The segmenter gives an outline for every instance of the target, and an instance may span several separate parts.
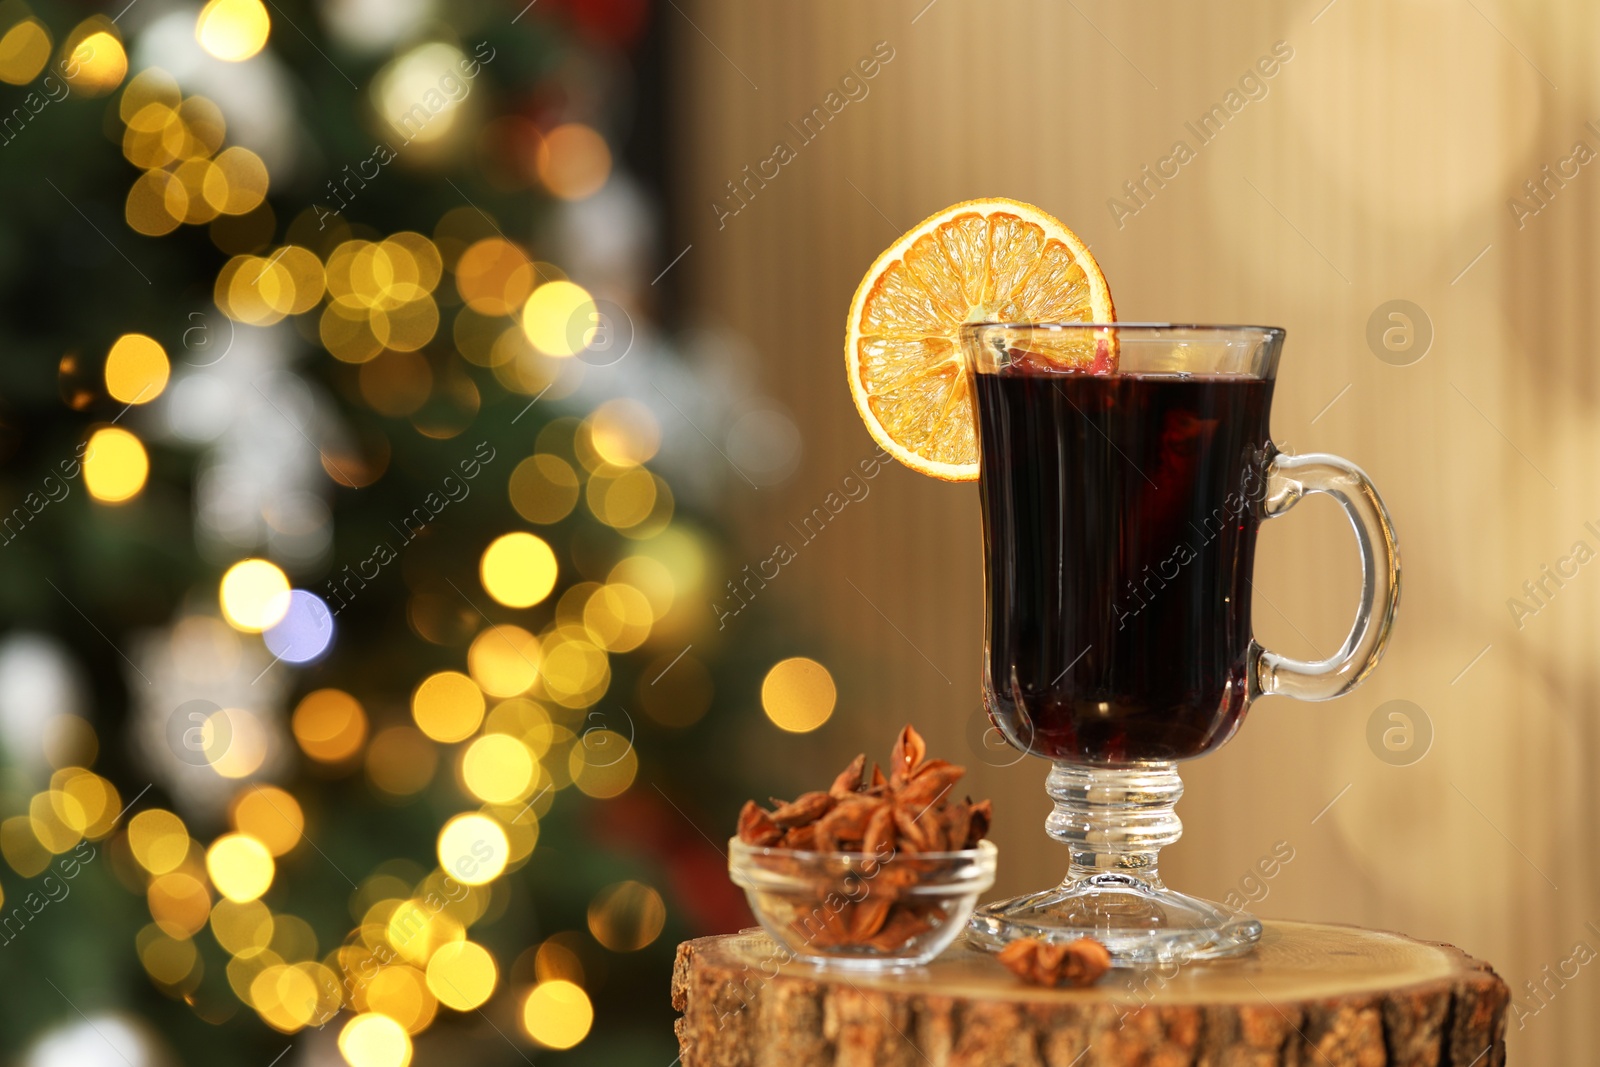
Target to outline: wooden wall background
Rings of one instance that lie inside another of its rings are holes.
[[[786,402],[803,435],[804,463],[784,485],[753,491],[734,480],[741,541],[727,565],[760,558],[870,450],[842,376],[842,323],[853,288],[877,251],[920,218],[958,199],[1003,194],[1042,204],[1091,241],[1125,318],[1274,323],[1288,328],[1273,434],[1296,451],[1333,450],[1363,464],[1385,494],[1401,537],[1404,582],[1398,631],[1384,664],[1355,695],[1323,706],[1264,699],[1233,744],[1187,768],[1186,835],[1163,864],[1170,883],[1220,898],[1278,841],[1290,842],[1296,858],[1267,884],[1259,914],[1353,922],[1452,942],[1496,964],[1527,1013],[1510,1021],[1515,1063],[1581,1062],[1600,1040],[1600,965],[1572,962],[1578,944],[1600,951],[1597,626],[1600,562],[1585,566],[1518,628],[1506,601],[1581,540],[1600,550],[1600,472],[1595,324],[1600,163],[1584,166],[1519,226],[1507,201],[1584,143],[1600,152],[1594,62],[1600,11],[1581,0],[1350,0],[1192,5],[1176,0],[911,0],[901,3],[676,0],[660,10],[673,40],[678,203],[692,245],[674,280],[691,316],[743,336],[763,386]],[[813,777],[862,748],[881,749],[908,717],[973,766],[973,792],[996,797],[1004,893],[1057,880],[1065,858],[1042,834],[1044,765],[986,766],[970,747],[977,713],[981,583],[976,490],[938,484],[897,468],[884,472],[762,595],[814,638],[772,655],[816,654],[839,679],[840,707],[821,731],[792,739],[769,727],[752,693],[745,749],[780,775]],[[1332,651],[1347,627],[1358,581],[1354,550],[1334,506],[1315,499],[1267,528],[1257,573],[1257,633],[1267,645],[1299,656]],[[1119,229],[1106,202],[1156,159],[1280,40],[1294,55],[1214,141]],[[1418,303],[1433,325],[1431,349],[1409,367],[1380,362],[1365,340],[1369,316],[1393,298]],[[1373,710],[1394,698],[1415,702],[1433,727],[1427,755],[1403,767],[1380,761],[1366,740]],[[894,57],[809,145],[787,126],[817,105],[881,41]],[[712,204],[783,139],[797,154],[737,215],[720,219]]]

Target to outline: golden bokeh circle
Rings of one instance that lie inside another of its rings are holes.
[[[565,1049],[574,1047],[588,1035],[594,1020],[594,1011],[588,996],[580,986],[563,978],[538,983],[525,997],[522,1009],[523,1028],[533,1040],[550,1049]]]
[[[270,561],[255,558],[239,561],[225,572],[219,587],[219,599],[224,616],[235,629],[250,633],[265,631],[283,619],[290,607],[290,583],[282,570]]]
[[[100,503],[119,504],[134,498],[143,489],[149,472],[149,459],[142,443],[136,435],[120,427],[110,426],[96,430],[90,437],[82,462],[84,480],[91,497]]]
[[[503,827],[490,816],[470,812],[452,817],[438,833],[437,854],[441,868],[454,879],[466,885],[485,885],[503,873],[509,860],[509,843]]]
[[[495,539],[485,550],[480,561],[480,576],[484,589],[498,602],[508,607],[525,608],[543,601],[555,587],[558,571],[557,559],[548,543],[530,532],[512,532]]]
[[[482,720],[485,710],[484,694],[469,676],[454,671],[444,671],[433,674],[418,684],[412,695],[412,713],[418,727],[432,740],[448,743],[463,740],[475,732]]]
[[[654,888],[642,882],[630,880],[603,888],[590,903],[587,914],[589,930],[596,940],[612,952],[629,952],[641,950],[656,940],[665,925],[666,908],[661,896]]]
[[[207,874],[221,895],[232,902],[241,903],[259,898],[271,885],[275,872],[272,855],[265,844],[248,834],[230,833],[220,837],[207,849],[205,862]]]
[[[493,957],[483,946],[471,941],[461,941],[442,946],[429,960],[426,971],[427,985],[441,1003],[457,1011],[472,1011],[485,1003],[493,993],[498,977],[498,970]]]
[[[837,698],[835,683],[827,669],[817,661],[804,657],[793,657],[781,661],[771,668],[762,683],[761,696],[763,709],[769,719],[781,729],[794,733],[810,732],[824,724],[832,714]]]
[[[145,404],[160,395],[168,382],[170,366],[166,352],[159,343],[144,334],[131,333],[120,336],[108,352],[104,372],[107,391],[112,398],[126,404]]]
[[[351,1067],[408,1067],[412,1057],[412,1046],[410,1036],[402,1025],[386,1015],[369,1012],[355,1016],[340,1031],[337,1041],[339,1052]]]
[[[344,691],[330,688],[316,690],[302,698],[291,719],[291,729],[299,745],[308,757],[323,763],[335,764],[348,760],[359,751],[367,733],[367,719],[360,702]]]

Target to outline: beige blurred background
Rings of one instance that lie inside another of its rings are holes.
[[[1565,965],[1580,942],[1600,951],[1595,764],[1600,563],[1585,566],[1519,627],[1506,602],[1582,540],[1600,550],[1600,474],[1600,383],[1592,343],[1600,166],[1569,163],[1578,141],[1600,152],[1594,66],[1600,11],[1578,0],[1346,0],[1197,6],[1172,0],[755,4],[744,0],[684,0],[664,11],[683,88],[675,107],[679,214],[690,220],[678,282],[693,315],[747,339],[764,386],[785,400],[803,435],[804,463],[779,487],[740,491],[743,542],[727,569],[761,558],[872,449],[850,402],[840,360],[845,309],[865,267],[899,232],[955,200],[1000,194],[1039,203],[1091,242],[1125,319],[1273,323],[1289,330],[1273,420],[1275,439],[1295,451],[1334,451],[1364,465],[1386,497],[1400,536],[1404,576],[1398,629],[1385,661],[1356,694],[1326,705],[1261,700],[1237,740],[1186,769],[1185,838],[1164,856],[1168,882],[1216,898],[1229,893],[1280,840],[1295,850],[1256,908],[1261,915],[1350,922],[1451,942],[1493,963],[1518,998],[1509,1025],[1514,1063],[1588,1060],[1600,1035],[1600,964],[1536,999],[1523,985]],[[834,718],[810,736],[780,736],[753,706],[747,753],[791,778],[887,743],[908,717],[972,767],[972,793],[996,798],[1002,869],[997,895],[1057,881],[1066,858],[1044,835],[1043,762],[988,767],[973,749],[982,619],[977,492],[888,469],[763,594],[806,626],[840,686]],[[1359,574],[1349,532],[1332,504],[1314,499],[1266,528],[1257,570],[1256,633],[1267,646],[1302,657],[1333,652],[1350,622]],[[1164,156],[1278,42],[1293,54],[1209,143],[1141,207],[1126,199],[1122,184]],[[1396,298],[1420,305],[1433,332],[1425,357],[1402,367],[1381,361],[1367,342],[1369,317]],[[1368,718],[1396,698],[1420,706],[1434,734],[1424,756],[1380,758],[1368,742]],[[882,42],[893,56],[810,144],[791,128]],[[726,183],[770,156],[782,140],[796,155],[734,215]],[[1547,164],[1573,174],[1538,204],[1522,190]],[[1139,210],[1113,218],[1113,196]]]

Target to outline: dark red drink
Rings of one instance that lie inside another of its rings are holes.
[[[1247,702],[1247,660],[1252,637],[1250,578],[1265,482],[1271,381],[1251,377],[1042,372],[1027,363],[976,376],[989,635],[984,686],[991,717],[1014,744],[1050,759],[1100,763],[1185,759],[1203,754],[1231,736]]]

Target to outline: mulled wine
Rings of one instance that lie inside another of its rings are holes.
[[[1263,932],[1259,919],[1171,889],[1159,877],[1159,852],[1181,838],[1179,761],[1209,752],[1231,737],[1254,698],[1272,694],[1323,701],[1350,692],[1377,663],[1390,633],[1398,597],[1399,565],[1393,526],[1371,481],[1355,464],[1334,455],[1279,453],[1268,439],[1269,410],[1284,331],[1270,327],[1064,322],[972,324],[962,328],[963,356],[975,393],[987,592],[983,700],[1012,745],[1052,760],[1045,787],[1053,803],[1046,832],[1068,848],[1069,868],[1060,885],[979,907],[968,936],[993,949],[1026,937],[1061,945],[1093,936],[1120,962],[1145,964],[1227,957],[1248,951]],[[1362,558],[1361,592],[1352,630],[1334,655],[1311,662],[1265,650],[1251,635],[1252,568],[1258,526],[1314,492],[1332,497],[1350,520]]]
[[[984,683],[991,716],[1014,745],[1053,760],[1106,765],[1197,757],[1223,743],[1236,730],[1247,703],[1252,637],[1250,576],[1272,448],[1267,435],[1272,379],[1242,374],[1048,372],[1018,352],[1008,368],[975,376],[989,627]]]

